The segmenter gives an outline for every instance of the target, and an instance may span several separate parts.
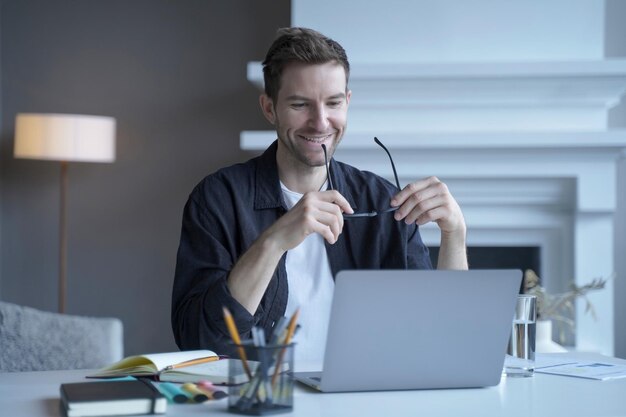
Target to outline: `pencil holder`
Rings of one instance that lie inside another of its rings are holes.
[[[229,411],[233,413],[251,415],[262,415],[293,411],[293,390],[294,386],[293,371],[294,344],[262,346],[256,346],[251,343],[244,343],[240,345],[235,345],[240,361],[229,361]],[[256,360],[248,360],[252,357]]]

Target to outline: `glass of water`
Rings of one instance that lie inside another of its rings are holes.
[[[522,294],[518,296],[512,326],[512,330],[505,361],[505,372],[507,376],[520,377],[528,377],[534,375],[535,357],[536,325],[536,296],[532,295]]]

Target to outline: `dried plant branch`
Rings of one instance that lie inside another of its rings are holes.
[[[591,302],[587,296],[589,292],[602,289],[605,287],[607,280],[603,278],[595,278],[588,284],[580,286],[571,283],[569,291],[556,294],[548,294],[546,290],[540,284],[540,279],[534,271],[529,269],[524,273],[524,292],[533,295],[537,296],[537,310],[538,318],[548,320],[553,320],[561,323],[574,330],[574,322],[570,317],[574,315],[576,298],[580,297],[584,299],[585,303],[585,312],[591,314],[594,319],[597,319],[595,310]]]

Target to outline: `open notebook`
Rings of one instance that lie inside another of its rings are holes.
[[[147,354],[128,357],[100,370],[87,377],[92,378],[110,378],[126,376],[147,377],[162,381],[177,382],[197,382],[203,380],[207,380],[217,384],[229,383],[229,366],[231,361],[240,361],[236,359],[225,359],[208,350],[197,350],[176,352]],[[205,359],[211,361],[173,369],[174,365],[184,364],[185,362]],[[234,376],[232,383],[241,383],[247,380],[246,374]],[[247,361],[253,371],[257,363],[253,361]]]

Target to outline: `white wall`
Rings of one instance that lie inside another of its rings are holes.
[[[617,186],[620,191],[618,195],[616,219],[615,242],[616,251],[615,256],[616,261],[615,300],[615,355],[626,359],[626,304],[624,300],[626,296],[626,257],[622,250],[626,247],[626,154],[623,154],[618,169],[618,181]],[[626,57],[626,2],[622,0],[606,0],[606,27],[605,50],[606,58]],[[609,120],[609,128],[626,127],[626,104],[623,99],[621,105],[612,110]]]
[[[553,60],[599,59],[603,57],[603,42],[604,2],[584,0],[535,0],[513,1],[491,0],[413,0],[360,1],[352,0],[292,0],[292,26],[314,24],[314,28],[340,42],[346,49],[352,62],[368,63],[375,62],[421,62]]]
[[[554,80],[553,69],[561,65],[571,69],[599,62],[598,68],[604,68],[605,52],[624,57],[624,1],[556,0],[538,0],[518,1],[480,0],[465,2],[458,0],[361,2],[354,0],[292,0],[292,25],[312,27],[338,40],[345,46],[354,69],[351,81],[354,93],[351,108],[351,133],[358,129],[379,131],[397,126],[396,119],[384,119],[385,114],[377,108],[371,111],[378,117],[355,118],[358,105],[357,89],[363,96],[363,89],[359,82],[369,83],[382,77],[385,68],[400,68],[413,75],[428,68],[434,68],[425,85],[431,87],[443,77],[442,72],[451,68],[469,74],[474,67],[488,67],[492,62],[507,63],[518,72],[537,63],[550,63],[544,78],[538,77],[539,82]],[[624,240],[624,194],[615,197],[615,189],[611,187],[611,193],[604,192],[601,187],[593,186],[592,206],[574,207],[575,231],[569,238],[563,238],[561,243],[574,242],[576,248],[569,260],[559,259],[560,264],[574,260],[574,278],[578,284],[585,284],[599,273],[604,276],[624,266],[613,261],[623,262]],[[614,294],[612,281],[606,290],[592,295],[597,310],[604,320],[596,324],[579,309],[577,316],[579,335],[588,334],[584,339],[590,341],[603,339],[604,352],[613,352],[615,327],[623,350],[626,313],[618,301],[625,292],[626,283]],[[599,105],[597,124],[585,127],[579,126],[573,130],[597,132],[598,138],[606,137],[608,127],[626,126],[626,115],[622,109],[615,109],[610,116],[612,125],[607,125],[607,111],[612,102],[608,100]],[[570,99],[567,92],[578,91],[574,88],[562,88],[558,86],[539,96],[537,114],[546,117],[555,104]],[[593,176],[615,180],[615,153],[607,156],[607,170],[602,171],[592,159],[586,160]],[[531,126],[549,133],[553,131],[571,132],[572,127],[557,120],[555,126],[547,126],[527,117],[522,119],[525,127]],[[451,117],[446,127],[427,125],[435,119],[429,113],[424,121],[419,121],[417,129],[444,130],[459,126],[460,117]],[[581,117],[573,117],[577,108],[581,113],[589,112],[589,106],[579,104],[593,99],[593,94],[580,94],[581,102],[567,110],[568,121],[581,123]],[[480,133],[493,128],[494,117],[503,109],[488,110],[487,116],[477,129]],[[414,108],[407,109],[411,124],[425,114],[424,103],[418,100],[421,107],[418,114]],[[489,91],[488,98],[494,92],[510,96],[520,83]],[[612,196],[610,207],[604,211],[593,205],[608,195]],[[558,154],[553,162],[571,168],[575,161]],[[502,133],[523,128],[509,124],[495,126]],[[623,83],[623,69],[618,78],[609,76],[597,85],[617,80]],[[388,93],[394,85],[394,79],[377,92]],[[496,85],[506,78],[502,72],[491,78]],[[613,214],[615,199],[620,199],[621,210]],[[375,130],[367,120],[384,125]],[[434,106],[449,115],[449,107]],[[406,93],[414,94],[424,92],[424,87]],[[602,218],[602,228],[592,221],[597,218]],[[613,313],[620,316],[620,321],[613,323]],[[512,106],[510,110],[519,113],[520,106]],[[590,348],[593,344],[581,343],[581,348]],[[594,332],[602,327],[602,338]],[[564,82],[572,78],[565,71]],[[513,156],[505,152],[502,161]],[[582,158],[590,157],[590,153],[582,152]],[[460,133],[469,132],[464,124]],[[471,170],[471,163],[460,166]],[[364,68],[373,70],[364,75]],[[448,91],[459,92],[458,87]]]

